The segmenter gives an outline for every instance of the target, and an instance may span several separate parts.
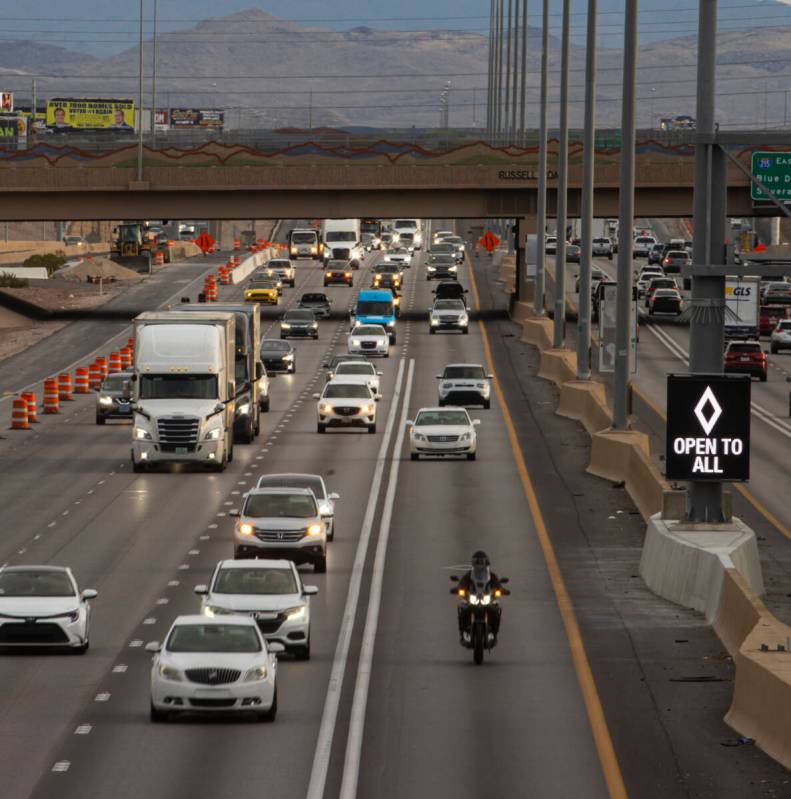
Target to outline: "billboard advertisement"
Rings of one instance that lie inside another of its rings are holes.
[[[53,98],[47,102],[46,117],[46,127],[52,130],[116,130],[133,131],[135,122],[135,108],[134,101],[129,99]]]
[[[28,121],[26,116],[19,114],[0,114],[0,144],[26,138],[28,131]]]
[[[220,109],[201,109],[171,108],[169,112],[170,114],[170,128],[222,128],[224,124],[224,111]]]
[[[0,113],[10,113],[14,111],[14,97],[12,92],[0,91]]]
[[[169,129],[169,109],[156,109],[154,117],[154,123],[156,131],[165,131]]]

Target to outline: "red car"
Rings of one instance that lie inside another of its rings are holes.
[[[779,321],[791,318],[788,306],[770,305],[760,305],[759,328],[760,336],[770,336]]]
[[[759,341],[731,341],[727,346],[724,357],[724,373],[746,373],[754,377],[758,377],[762,382],[767,382],[768,360],[766,354],[762,349]]]

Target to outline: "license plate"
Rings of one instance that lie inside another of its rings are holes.
[[[750,360],[751,359],[747,356],[743,356],[739,359],[743,362],[749,362]]]
[[[258,612],[254,614],[255,618],[259,620],[272,620],[277,617],[277,613],[267,612]]]
[[[176,455],[177,454],[187,454],[189,448],[185,447],[175,447],[174,451]]]
[[[196,690],[195,694],[196,698],[213,699],[231,699],[231,692],[226,688],[218,688],[214,689],[210,688],[202,688]]]

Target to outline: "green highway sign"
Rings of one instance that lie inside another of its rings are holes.
[[[751,173],[754,179],[765,186],[776,199],[791,202],[791,152],[753,152]],[[768,201],[770,199],[768,194],[761,190],[755,183],[751,183],[751,199]]]

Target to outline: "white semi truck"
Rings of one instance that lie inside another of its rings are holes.
[[[327,219],[322,222],[321,232],[324,245],[323,256],[325,260],[339,260],[350,261],[353,268],[357,268],[362,264],[364,257],[364,252],[361,240],[360,221],[356,219]]]
[[[726,278],[724,332],[726,339],[757,339],[759,335],[760,277],[756,276],[744,276],[740,277],[730,276]]]
[[[214,311],[185,313],[177,311],[142,312],[134,321],[135,341],[132,395],[134,416],[131,457],[134,472],[139,472],[156,463],[196,463],[222,472],[233,457],[233,429],[235,413],[235,319],[233,314]]]

